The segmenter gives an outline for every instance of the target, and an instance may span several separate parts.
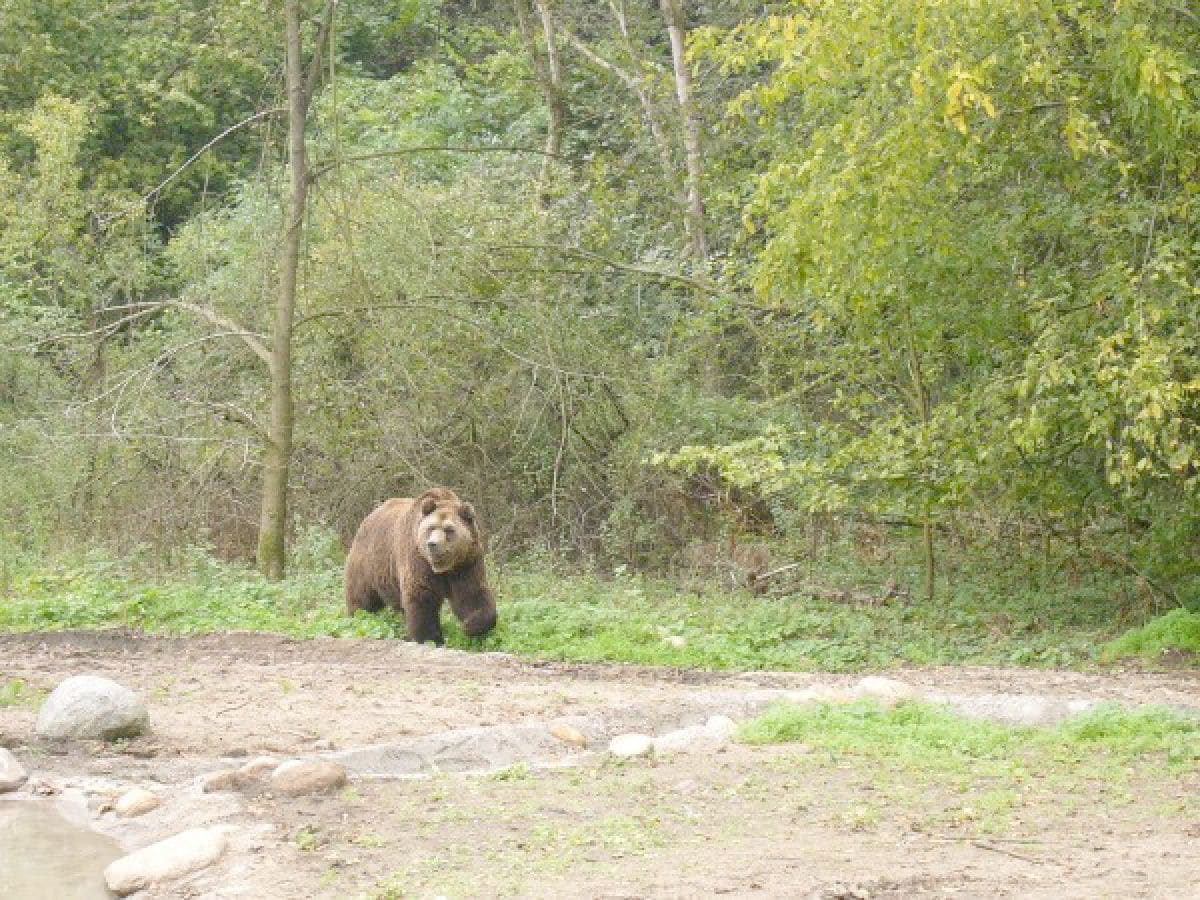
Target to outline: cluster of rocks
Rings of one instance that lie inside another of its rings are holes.
[[[799,690],[755,689],[723,692],[700,698],[690,711],[648,716],[645,710],[631,708],[604,721],[574,717],[546,723],[462,729],[412,738],[400,743],[361,748],[302,759],[254,758],[240,765],[209,772],[196,780],[189,802],[194,806],[200,796],[234,792],[294,796],[329,791],[345,786],[350,776],[403,777],[439,771],[478,772],[493,770],[518,761],[537,765],[578,762],[595,745],[614,758],[630,759],[696,752],[720,752],[735,738],[738,721],[776,702],[841,704],[868,698],[888,708],[911,698],[941,704],[962,715],[1020,724],[1049,724],[1090,708],[1095,702],[1012,695],[957,696],[922,690],[893,678],[869,676],[849,685],[813,685]],[[80,739],[107,740],[136,736],[149,728],[147,708],[133,692],[102,677],[78,676],[66,679],[44,702],[36,722],[37,735],[50,740]],[[177,829],[196,824],[113,861],[103,873],[108,887],[121,896],[188,876],[220,860],[240,828],[185,814],[173,820]],[[163,806],[163,797],[143,786],[125,790],[100,809],[124,821],[146,815]],[[27,786],[29,775],[10,751],[0,747],[0,794]],[[631,730],[611,736],[622,727],[646,727],[648,721],[668,730],[656,735]],[[162,834],[164,829],[150,826],[149,833]],[[684,728],[669,726],[690,721]]]
[[[47,697],[40,710],[36,725],[37,735],[52,740],[75,739],[113,740],[142,734],[149,726],[148,712],[144,704],[134,692],[110,680],[94,676],[81,675],[66,679]],[[28,781],[28,773],[9,750],[0,747],[0,793],[15,791]]]
[[[105,678],[81,674],[64,680],[45,700],[37,718],[36,733],[46,740],[113,740],[138,736],[149,729],[149,716],[145,704],[133,691]],[[121,896],[187,876],[215,863],[224,853],[236,826],[219,825],[211,827],[189,828],[116,859],[103,872],[108,889]],[[199,780],[201,793],[254,788],[292,796],[333,789],[347,783],[347,772],[339,765],[322,759],[282,760],[260,756],[236,769],[220,770]],[[160,795],[140,786],[125,791],[113,801],[101,807],[101,811],[112,811],[120,820],[144,816],[162,805]],[[0,793],[17,791],[28,783],[29,774],[9,749],[0,748]]]
[[[612,738],[608,745],[608,753],[619,758],[632,758],[650,755],[661,756],[677,753],[718,751],[731,741],[736,731],[736,725],[732,719],[723,715],[715,715],[708,718],[704,724],[688,726],[670,731],[657,737],[636,733],[626,733]]]

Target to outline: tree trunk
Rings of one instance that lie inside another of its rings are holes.
[[[691,77],[686,58],[684,19],[679,0],[660,0],[660,7],[666,23],[671,44],[676,92],[680,113],[687,172],[686,182],[687,198],[686,222],[692,256],[697,263],[707,258],[707,247],[702,189],[703,165],[700,140],[700,128],[691,93]]]
[[[291,354],[297,275],[307,196],[307,170],[305,136],[307,101],[301,63],[300,0],[286,0],[286,82],[289,116],[288,134],[291,181],[290,208],[281,248],[279,291],[276,304],[270,359],[270,414],[264,458],[264,473],[257,555],[258,568],[269,578],[280,579],[285,575],[289,469],[292,447],[294,408],[291,385]]]
[[[549,113],[549,120],[544,147],[544,154],[539,177],[539,200],[544,206],[549,200],[549,181],[554,161],[560,154],[562,134],[565,125],[566,111],[563,98],[561,66],[558,53],[554,21],[547,0],[534,0],[541,21],[545,48],[545,58],[540,54],[528,16],[527,0],[513,0],[513,6],[519,27],[528,50],[535,74]]]
[[[931,422],[931,404],[929,390],[924,379],[920,356],[916,348],[911,312],[906,309],[905,318],[907,330],[908,367],[912,385],[912,398],[915,415],[927,430]],[[934,601],[936,588],[936,566],[934,524],[931,504],[926,502],[923,514],[923,542],[925,570],[926,599],[930,602]]]

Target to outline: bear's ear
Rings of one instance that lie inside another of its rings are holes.
[[[460,508],[460,514],[463,520],[469,524],[475,524],[475,520],[476,516],[475,511],[471,503],[467,502],[463,502]]]
[[[427,516],[435,510],[438,502],[436,497],[431,494],[426,494],[420,501],[420,509],[422,516]]]

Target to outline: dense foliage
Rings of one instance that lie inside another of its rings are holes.
[[[373,0],[340,8],[309,129],[311,185],[292,364],[297,420],[290,482],[296,533],[348,532],[378,499],[435,482],[455,484],[485,511],[500,556],[546,549],[626,567],[676,565],[689,545],[721,538],[727,553],[756,530],[794,558],[849,523],[890,524],[897,543],[924,529],[928,571],[946,543],[997,559],[1030,548],[1112,572],[1154,605],[1200,605],[1200,18],[1187,3],[1097,0],[823,0],[681,4],[687,56],[672,55],[671,3]],[[204,547],[243,558],[254,549],[269,367],[264,364],[287,187],[281,108],[282,20],[275,4],[0,0],[0,461],[0,539],[38,550],[58,543]],[[323,5],[311,0],[310,39]]]

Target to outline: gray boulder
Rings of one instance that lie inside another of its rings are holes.
[[[5,748],[0,748],[0,793],[15,791],[23,785],[28,777],[25,770],[13,754]]]
[[[145,705],[134,692],[115,682],[98,676],[83,675],[67,678],[49,695],[41,707],[36,726],[37,733],[43,737],[55,739],[96,739],[111,740],[140,735],[148,729],[149,719]]]

